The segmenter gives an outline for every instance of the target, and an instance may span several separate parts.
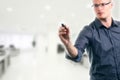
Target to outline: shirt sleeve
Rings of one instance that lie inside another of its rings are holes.
[[[67,54],[69,54],[67,51],[66,58],[71,60],[77,62],[81,61],[82,55],[84,53],[85,49],[89,44],[91,42],[89,42],[92,36],[92,31],[90,27],[91,26],[85,26],[81,32],[79,34],[76,40],[74,45],[77,49],[78,51],[78,55],[74,58],[73,58],[69,55]]]

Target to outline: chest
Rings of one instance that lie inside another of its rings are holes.
[[[116,27],[108,29],[104,28],[101,28],[97,30],[94,30],[93,33],[93,42],[94,48],[100,49],[106,51],[108,51],[112,49],[113,48],[119,48],[120,46],[120,28],[119,27]]]

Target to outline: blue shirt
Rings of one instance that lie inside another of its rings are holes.
[[[81,60],[82,54],[83,54],[85,49],[87,50],[89,56],[89,60],[91,64],[90,71],[90,80],[120,80],[120,22],[113,20],[111,26],[108,28],[107,28],[96,18],[95,20],[88,25],[83,28],[83,29],[78,36],[77,40],[76,41],[74,46],[78,49],[78,54],[75,58],[71,58],[71,57],[67,55],[67,58],[72,60],[78,62]]]

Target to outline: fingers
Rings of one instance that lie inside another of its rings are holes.
[[[68,34],[69,30],[69,28],[65,26],[63,27],[62,25],[59,29],[59,33],[62,34]]]
[[[62,37],[67,34],[66,29],[65,29],[62,27],[60,27],[59,32],[59,37]]]
[[[59,34],[60,33],[66,34],[67,30],[64,28],[62,26],[59,30]]]
[[[62,42],[65,44],[70,40],[69,35],[69,28],[65,26],[67,25],[65,25],[63,26],[61,25],[58,32],[59,34],[59,36]]]

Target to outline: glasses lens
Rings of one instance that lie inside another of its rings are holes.
[[[104,7],[106,5],[110,4],[112,2],[107,2],[109,3],[105,3],[97,4],[93,4],[92,7],[97,7],[101,6]]]

